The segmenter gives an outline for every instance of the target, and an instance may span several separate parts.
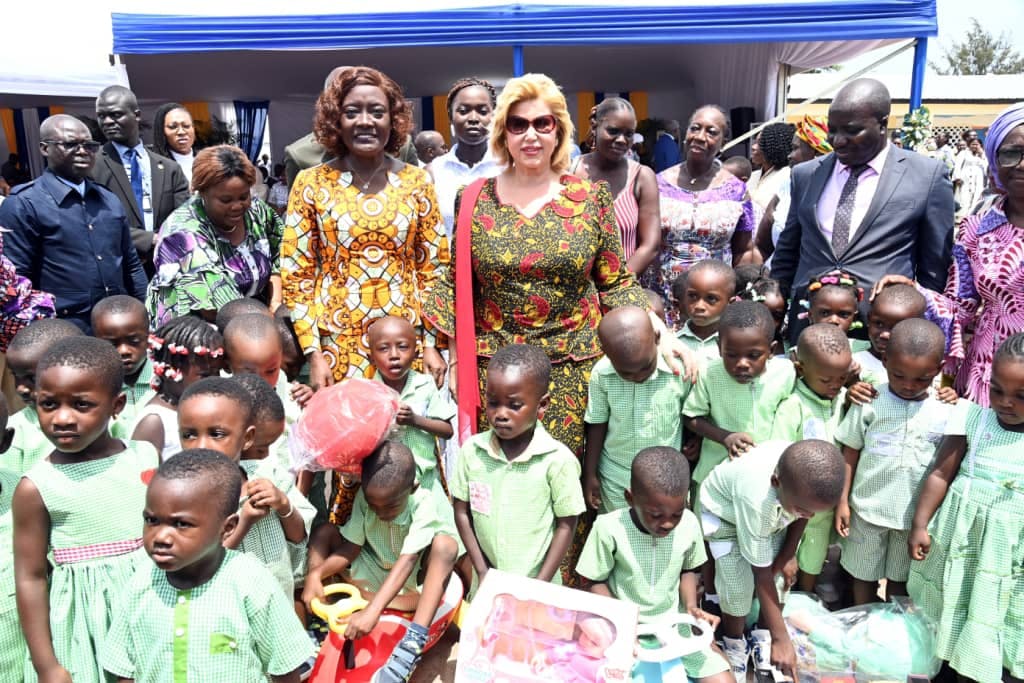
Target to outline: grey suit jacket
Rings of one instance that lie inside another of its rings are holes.
[[[952,186],[942,162],[891,145],[874,196],[861,224],[855,229],[845,253],[837,258],[829,240],[822,234],[817,217],[817,204],[836,163],[834,152],[792,168],[790,210],[773,257],[771,274],[790,296],[789,338],[793,344],[806,323],[798,319],[799,301],[806,298],[809,279],[836,268],[844,269],[857,277],[866,294],[860,308],[862,319],[866,320],[870,289],[885,274],[899,274],[915,279],[923,286],[936,291],[943,291],[950,266],[954,212]]]
[[[172,160],[148,150],[151,170],[153,221],[153,233],[146,230],[142,212],[137,203],[121,158],[113,144],[109,141],[103,147],[90,174],[93,180],[104,186],[116,195],[124,207],[134,244],[144,265],[152,263],[153,240],[160,227],[169,215],[189,198],[189,184],[179,165]]]

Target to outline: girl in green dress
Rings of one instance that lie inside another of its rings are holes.
[[[27,472],[13,494],[14,556],[18,611],[31,659],[25,666],[25,680],[52,683],[103,683],[106,679],[96,651],[107,635],[118,597],[144,553],[140,553],[146,486],[159,461],[154,447],[144,442],[123,442],[110,436],[109,422],[124,406],[122,360],[108,341],[80,336],[59,340],[41,357],[36,374],[36,402],[41,429],[55,449]]]
[[[990,389],[990,409],[971,404],[956,429],[947,424],[947,435],[938,450],[935,469],[926,480],[915,513],[909,543],[912,560],[907,590],[915,603],[938,623],[937,652],[961,676],[983,683],[1024,679],[1024,334],[1016,334],[1002,343],[993,362]]]

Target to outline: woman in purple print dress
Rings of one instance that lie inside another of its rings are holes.
[[[193,313],[211,321],[221,306],[234,299],[252,297],[267,303],[272,311],[281,301],[281,283],[279,273],[279,252],[283,223],[275,211],[265,202],[251,196],[250,191],[257,178],[257,170],[239,148],[227,144],[203,149],[194,159],[192,172],[193,197],[172,213],[161,227],[154,256],[156,274],[146,294],[151,325],[154,329],[172,318]]]
[[[722,109],[712,104],[696,109],[690,120],[685,135],[686,161],[658,174],[662,236],[662,244],[655,276],[657,288],[667,302],[671,302],[671,283],[697,261],[708,259],[718,259],[735,266],[752,250],[752,235],[756,224],[753,207],[744,183],[723,168],[716,158],[728,133],[728,118]]]

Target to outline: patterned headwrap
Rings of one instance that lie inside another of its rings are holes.
[[[818,154],[826,154],[832,151],[832,147],[827,140],[828,129],[827,122],[813,117],[809,115],[805,115],[802,120],[796,124],[796,135],[813,149]]]
[[[984,150],[996,185],[1001,189],[1005,189],[1000,181],[996,172],[998,165],[996,157],[997,151],[1005,138],[1017,126],[1024,124],[1024,102],[1019,102],[1010,106],[998,115],[988,129],[984,143]]]

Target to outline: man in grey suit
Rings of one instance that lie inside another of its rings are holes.
[[[794,344],[806,322],[799,320],[800,299],[806,299],[809,279],[834,269],[843,269],[856,277],[866,292],[885,274],[902,274],[935,291],[943,291],[950,263],[954,206],[952,186],[942,162],[890,144],[886,131],[891,102],[886,86],[874,79],[858,79],[842,87],[828,111],[829,140],[835,151],[792,168],[790,210],[773,257],[771,274],[790,296],[789,337]],[[868,304],[866,296],[860,313],[865,320]]]
[[[141,141],[139,132],[140,112],[135,95],[124,86],[110,86],[101,92],[96,102],[96,114],[100,128],[108,141],[103,147],[91,174],[93,180],[103,185],[118,197],[125,209],[134,245],[148,274],[152,275],[153,243],[155,235],[166,218],[189,198],[189,185],[179,165],[172,160],[146,149]]]

